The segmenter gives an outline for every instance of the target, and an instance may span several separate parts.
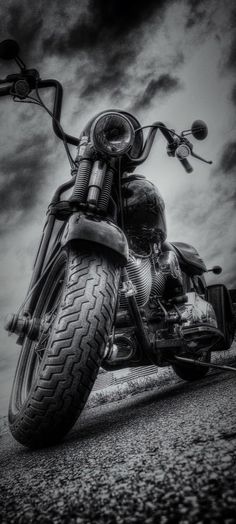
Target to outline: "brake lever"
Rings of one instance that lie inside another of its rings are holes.
[[[185,145],[189,148],[189,152],[191,156],[203,162],[208,164],[212,164],[214,162],[207,160],[193,152],[193,145],[188,139],[184,138],[185,139],[181,140],[180,144],[181,146],[181,143]]]
[[[196,154],[191,150],[190,151],[191,156],[204,162],[204,163],[211,164],[213,163],[213,161],[209,161]]]

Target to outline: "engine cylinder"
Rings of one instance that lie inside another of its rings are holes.
[[[129,278],[131,280],[135,290],[137,303],[140,307],[144,306],[147,302],[149,298],[152,286],[152,279],[151,262],[149,258],[142,258],[130,255],[127,266],[126,266]],[[120,309],[127,308],[127,300],[123,292],[121,292],[120,305]]]
[[[148,301],[150,297],[155,295],[161,297],[164,293],[165,288],[166,284],[166,279],[164,274],[160,271],[156,270],[151,261],[149,257],[142,258],[131,254],[129,258],[127,266],[126,266],[129,278],[134,286],[136,300],[139,307],[143,307]],[[121,288],[120,309],[127,309],[127,299]]]

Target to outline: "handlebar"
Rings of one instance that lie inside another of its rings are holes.
[[[173,141],[173,136],[165,125],[161,122],[155,122],[150,126],[146,126],[151,128],[146,139],[141,156],[137,158],[131,158],[130,156],[130,160],[132,164],[132,166],[136,166],[139,165],[144,162],[147,158],[150,152],[157,130],[160,129],[160,130],[170,145]],[[138,130],[137,128],[136,133]]]
[[[53,115],[52,124],[53,122],[53,129],[55,133],[59,138],[63,140],[65,138],[67,142],[73,145],[79,145],[79,138],[65,133],[64,132],[64,137],[59,127],[57,122],[60,123],[61,113],[63,94],[63,90],[62,85],[58,81],[53,79],[41,80],[40,79],[35,82],[35,85],[38,89],[52,87],[55,89],[55,93],[53,109],[52,113]],[[14,84],[12,81],[13,77],[14,76],[16,81],[16,79],[25,78],[27,81],[27,75],[22,74],[16,75],[11,75],[4,80],[0,80],[0,84],[7,83],[11,82],[11,85],[0,87],[0,96],[10,95]]]
[[[140,157],[136,159],[130,159],[133,167],[139,165],[144,162],[147,158],[150,152],[157,130],[159,129],[167,141],[169,145],[174,145],[175,141],[173,137],[173,133],[168,129],[164,123],[160,122],[154,122],[152,125],[144,145],[142,153]],[[193,171],[192,166],[186,158],[182,159],[178,158],[185,170],[189,173]]]
[[[9,95],[11,90],[12,86],[4,86],[6,87],[1,87],[0,90],[0,96],[2,96]]]
[[[25,69],[19,74],[8,75],[5,79],[0,80],[0,85],[5,83],[9,85],[0,88],[0,97],[13,94],[12,89],[17,80],[24,79],[29,85],[29,92],[33,89],[49,88],[51,87],[55,89],[54,101],[52,115],[52,123],[55,134],[62,140],[73,145],[78,146],[80,141],[77,137],[64,133],[60,125],[61,112],[63,95],[63,88],[59,81],[52,79],[40,80],[38,71],[34,69],[29,70]],[[146,139],[141,155],[137,158],[128,157],[130,162],[129,165],[133,168],[143,163],[147,158],[150,152],[157,130],[159,129],[167,141],[170,146],[176,150],[175,144],[176,140],[173,136],[177,134],[174,131],[170,130],[161,122],[155,122],[150,126],[145,126],[151,128]],[[187,173],[191,173],[193,169],[187,158],[181,158],[176,156],[181,163]],[[205,160],[193,153],[191,148],[191,155],[210,164],[211,162]],[[136,132],[140,130],[137,128]]]

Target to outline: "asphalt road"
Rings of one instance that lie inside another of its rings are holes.
[[[6,523],[97,523],[138,523],[155,524],[176,523],[215,523],[236,524],[236,376],[231,372],[214,372],[197,383],[185,383],[179,379],[172,383],[118,402],[87,410],[62,444],[45,450],[31,451],[17,444],[6,431],[1,438],[1,493],[1,522]]]

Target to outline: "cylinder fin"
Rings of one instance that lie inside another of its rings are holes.
[[[80,161],[80,163],[79,168],[74,187],[72,195],[70,199],[71,201],[75,201],[77,203],[85,203],[86,201],[88,187],[89,179],[92,167],[92,161],[88,159],[84,159]]]
[[[110,169],[108,169],[105,175],[102,191],[99,198],[98,205],[101,210],[105,212],[107,209],[111,192],[111,188],[113,179],[113,171]]]
[[[149,258],[145,258],[135,257],[131,254],[127,266],[126,265],[129,278],[131,280],[136,292],[136,299],[139,306],[143,306],[148,302],[152,286],[152,277],[151,262]],[[124,294],[121,293],[120,305],[121,309],[127,308],[127,300]]]

